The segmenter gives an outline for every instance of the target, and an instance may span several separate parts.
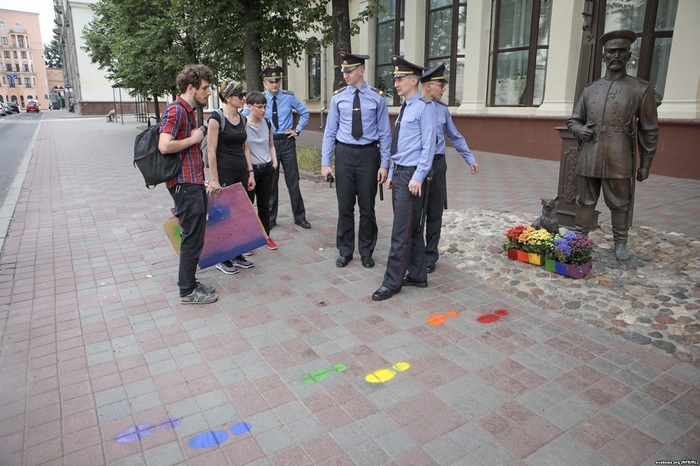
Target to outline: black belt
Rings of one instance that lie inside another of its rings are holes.
[[[273,137],[274,140],[279,140],[288,139],[289,137],[289,135],[287,134],[274,134]]]
[[[258,170],[273,166],[272,165],[272,161],[270,161],[270,162],[258,164],[252,164],[253,169]]]
[[[404,166],[394,163],[393,166],[394,171],[409,170],[415,170],[418,168],[415,166]]]
[[[336,140],[336,144],[337,144],[352,148],[361,148],[376,147],[379,141],[375,141],[367,144],[350,144],[346,143]]]
[[[434,160],[438,160],[443,159],[445,158],[445,154],[435,154],[434,156]]]

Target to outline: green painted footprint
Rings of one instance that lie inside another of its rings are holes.
[[[338,373],[346,371],[348,367],[342,364],[337,364],[332,366],[330,370],[326,369],[322,369],[310,372],[304,375],[301,381],[305,384],[311,384],[321,382],[327,378],[331,371]]]

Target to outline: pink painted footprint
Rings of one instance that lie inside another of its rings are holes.
[[[365,380],[370,383],[382,383],[392,379],[399,372],[404,372],[410,368],[410,364],[402,361],[395,364],[390,368],[386,368],[374,371],[366,375]]]
[[[301,381],[305,384],[312,384],[320,382],[326,379],[330,374],[332,372],[340,373],[345,371],[349,368],[343,364],[337,364],[332,366],[330,370],[326,369],[321,369],[314,371],[308,373],[303,376]]]
[[[479,316],[476,320],[481,323],[484,324],[492,323],[498,321],[501,317],[509,315],[509,312],[506,310],[500,309],[502,310],[497,310],[492,314],[486,314]]]

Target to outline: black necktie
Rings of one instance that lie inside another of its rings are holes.
[[[363,133],[360,102],[359,89],[356,89],[353,103],[352,124],[352,135],[356,141],[362,137]]]
[[[272,122],[274,125],[276,129],[281,129],[279,128],[278,115],[277,100],[276,96],[273,96],[272,117]]]
[[[394,131],[392,135],[392,140],[390,152],[391,156],[395,154],[397,150],[398,139],[400,124],[406,104],[406,102],[404,102],[401,107],[399,115],[396,121]]]

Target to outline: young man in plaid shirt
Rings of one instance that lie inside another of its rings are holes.
[[[159,130],[159,149],[161,153],[180,157],[183,166],[177,176],[166,183],[175,205],[175,214],[179,221],[182,232],[178,281],[180,292],[180,303],[185,304],[205,304],[215,302],[218,298],[213,287],[198,283],[195,277],[197,266],[204,242],[207,208],[207,197],[204,181],[204,163],[200,144],[206,133],[206,128],[196,126],[195,106],[205,106],[211,93],[210,85],[213,80],[213,74],[210,69],[203,65],[187,65],[177,77],[177,86],[180,93],[175,102],[165,109]]]

